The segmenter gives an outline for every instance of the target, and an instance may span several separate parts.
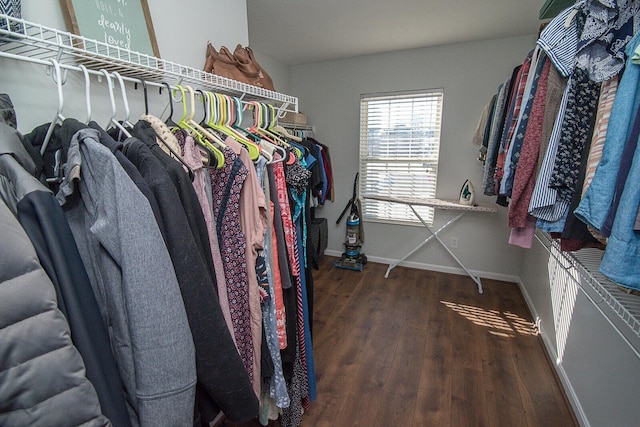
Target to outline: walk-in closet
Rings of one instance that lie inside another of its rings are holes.
[[[58,1],[0,0],[0,426],[308,427],[333,426],[637,426],[640,422],[636,393],[640,378],[640,193],[638,189],[640,121],[640,6],[633,0],[449,1],[354,1],[339,3],[279,0],[63,0]]]

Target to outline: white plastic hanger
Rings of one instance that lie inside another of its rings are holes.
[[[62,87],[63,83],[63,77],[60,65],[55,59],[50,59],[54,72],[53,78],[56,84],[58,95],[58,108],[55,115],[50,124],[44,139],[42,146],[40,150],[40,154],[43,155],[53,134],[56,124],[61,124],[65,119],[62,113],[64,105],[64,99]]]
[[[90,82],[90,76],[88,71],[86,67],[82,64],[78,65],[78,66],[82,71],[84,75],[85,83],[85,99],[86,103],[87,115],[86,123],[88,124],[91,120],[92,111],[91,109],[91,105]]]
[[[112,115],[109,122],[105,128],[113,126],[119,129],[122,133],[128,137],[131,137],[131,135],[126,128],[123,127],[116,119],[116,113],[117,113],[115,100],[113,83],[111,79],[111,76],[107,70],[101,69],[99,72],[105,76],[107,82],[112,112]]]
[[[126,127],[133,128],[133,124],[129,121],[130,115],[130,109],[127,96],[126,90],[126,86],[124,80],[118,72],[114,71],[111,75],[115,76],[119,83],[120,87],[121,94],[123,101],[125,113],[125,117],[123,121],[123,126]]]

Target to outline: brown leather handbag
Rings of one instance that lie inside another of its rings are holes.
[[[248,47],[244,48],[240,45],[237,46],[235,52],[231,53],[228,48],[222,46],[218,52],[209,41],[207,45],[206,58],[204,71],[245,83],[270,90],[274,90],[273,82],[271,78],[256,61],[252,51]]]
[[[241,71],[252,78],[258,80],[258,86],[271,90],[275,90],[273,82],[271,78],[255,59],[253,52],[250,47],[243,47],[238,43],[234,52],[234,56],[237,60],[239,64],[238,66]]]
[[[237,62],[234,58],[219,52],[215,49],[211,43],[207,43],[206,59],[204,71],[223,77],[247,83],[250,83],[245,79],[244,75],[237,66]]]

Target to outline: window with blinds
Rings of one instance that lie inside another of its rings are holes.
[[[442,89],[432,89],[416,92],[388,93],[363,95],[361,99],[360,132],[360,195],[386,197],[410,197],[431,198],[435,197],[441,126],[443,95]],[[363,219],[388,222],[414,223],[419,221],[407,205],[362,198]],[[429,223],[433,223],[433,207],[415,207],[421,217]]]

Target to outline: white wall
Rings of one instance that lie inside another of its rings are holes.
[[[237,44],[248,45],[248,27],[245,1],[227,0],[182,0],[179,4],[165,0],[148,0],[161,58],[198,69],[204,66],[206,44],[209,39],[215,46],[225,45],[234,49]],[[8,59],[0,58],[2,73],[0,77],[0,92],[10,94],[16,108],[19,128],[23,133],[29,132],[34,126],[53,120],[57,106],[57,97],[54,82],[45,73],[45,67]],[[67,31],[59,1],[27,1],[22,1],[22,17],[28,21]],[[69,78],[64,87],[64,116],[69,117],[84,118],[86,114],[83,77],[80,73],[69,73]],[[105,82],[99,83],[94,76],[91,84],[93,119],[106,126],[111,114]],[[132,85],[127,85],[132,121],[144,112],[141,87],[135,92]],[[168,103],[165,90],[161,97],[155,89],[149,92],[152,114],[161,115]],[[117,95],[118,119],[122,118],[121,98]]]
[[[290,71],[288,66],[277,60],[265,54],[254,49],[254,53],[257,61],[264,70],[266,70],[269,75],[273,80],[275,89],[278,92],[286,94],[293,95],[290,91]]]
[[[299,98],[301,111],[308,115],[310,123],[314,125],[316,138],[330,147],[336,186],[336,201],[327,203],[317,211],[317,216],[327,217],[329,225],[329,250],[343,252],[345,223],[336,226],[335,221],[351,196],[353,180],[358,169],[359,108],[360,95],[366,93],[435,88],[444,88],[444,106],[437,197],[456,199],[465,179],[470,179],[478,190],[481,186],[482,168],[478,160],[478,147],[471,144],[472,135],[483,108],[497,90],[498,85],[511,75],[513,68],[522,62],[535,42],[535,36],[530,36],[417,49],[291,67],[291,93]],[[448,231],[445,240],[452,236],[458,237],[459,247],[456,252],[468,267],[490,277],[505,275],[512,279],[519,274],[522,254],[519,248],[508,245],[506,210],[501,207],[498,214],[468,214]],[[398,259],[426,237],[426,231],[420,228],[367,222],[365,226],[366,239],[362,251],[375,259]],[[432,242],[411,257],[410,261],[431,265],[445,270],[458,267],[448,254]],[[444,211],[436,211],[436,225],[440,225],[454,216]],[[495,203],[495,199],[478,195],[479,202]]]
[[[246,1],[222,0],[182,0],[178,2],[163,0],[147,0],[161,57],[166,60],[199,69],[204,66],[206,44],[209,40],[217,48],[224,45],[232,49],[238,44],[248,45],[248,29]],[[22,0],[22,14],[24,19],[50,27],[67,30],[59,1],[46,1]]]
[[[637,401],[637,391],[640,380],[640,360],[578,286],[576,279],[607,314],[613,319],[619,319],[602,300],[576,272],[562,268],[542,245],[536,241],[533,248],[525,253],[521,277],[521,287],[531,311],[538,323],[541,335],[581,425],[602,426],[637,426],[640,414]],[[618,323],[621,331],[640,350],[640,339],[627,327]]]

